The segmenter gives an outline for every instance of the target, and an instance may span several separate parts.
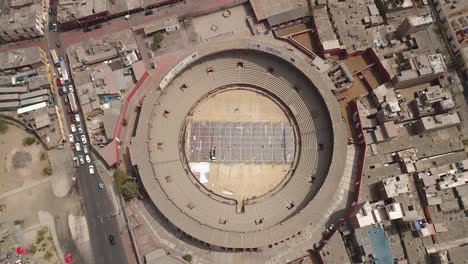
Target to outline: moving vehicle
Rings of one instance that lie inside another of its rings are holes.
[[[70,130],[71,128],[72,133],[76,132],[76,128],[75,124],[71,124],[70,126]]]
[[[54,49],[55,50],[51,50],[50,52],[54,65],[58,67],[60,64],[60,63],[56,50]]]
[[[89,167],[89,173],[92,175],[95,173],[94,168],[93,164],[92,166],[91,164]]]
[[[79,151],[77,152],[81,151],[81,146],[79,142],[77,142],[76,144],[75,142],[75,147],[76,151]]]
[[[70,143],[74,143],[74,137],[71,133],[68,137]]]
[[[87,143],[86,136],[85,135],[81,135],[81,140],[83,144],[86,144]]]
[[[105,189],[104,188],[104,184],[101,182],[98,183],[98,188],[101,190]]]
[[[113,235],[111,233],[108,238],[111,245],[115,245],[116,241],[115,243],[115,239]]]
[[[55,41],[56,47],[61,47],[61,45],[60,41],[56,41],[56,43]]]
[[[86,162],[89,163],[91,162],[90,156],[88,155],[86,155],[85,158]]]

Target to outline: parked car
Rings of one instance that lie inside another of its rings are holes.
[[[88,32],[92,31],[92,28],[86,27],[83,29],[83,32]]]
[[[61,45],[60,41],[56,41],[55,43],[57,48],[58,46],[58,48],[62,46]]]
[[[79,142],[77,142],[76,144],[75,142],[75,147],[76,151],[79,151],[77,152],[81,151],[81,146]]]
[[[57,86],[61,86],[62,84],[59,78],[57,78],[56,81]]]
[[[74,115],[70,115],[70,121],[71,123],[75,123],[76,119],[75,121],[75,116]]]
[[[102,25],[100,24],[98,24],[94,26],[94,29],[97,29],[102,28]]]
[[[73,85],[69,85],[68,88],[69,92],[71,93],[75,92],[74,91]]]
[[[79,166],[79,162],[77,157],[73,157],[73,163],[74,167],[78,167]]]
[[[84,164],[84,160],[83,155],[79,155],[79,158],[80,164]]]
[[[53,5],[54,3],[54,1],[53,0],[49,0],[49,5]]]
[[[93,175],[95,173],[94,168],[93,164],[92,166],[91,164],[89,167],[89,173]]]
[[[67,112],[68,114],[72,113],[71,106],[67,106]]]
[[[115,245],[115,239],[113,235],[111,233],[108,238],[111,245]]]
[[[63,99],[65,104],[68,105],[69,104],[69,100],[67,96],[64,96]]]
[[[81,134],[83,134],[83,130],[81,125],[78,125],[78,132]]]
[[[98,188],[101,190],[105,189],[104,188],[104,184],[101,182],[98,183]]]
[[[63,96],[63,94],[64,94],[62,89],[58,89],[59,96]]]
[[[71,128],[72,133],[76,132],[76,128],[75,124],[71,124],[70,126],[70,130]]]
[[[145,11],[144,15],[146,15],[144,16],[150,15],[154,13],[153,10],[149,10]]]
[[[81,122],[80,115],[79,114],[75,114],[75,119],[77,123],[80,123]]]
[[[83,144],[86,144],[87,142],[86,137],[83,133],[83,135],[81,135],[81,140]]]
[[[88,155],[86,155],[85,158],[86,162],[89,163],[91,162],[90,156]]]
[[[56,32],[58,31],[58,27],[56,23],[53,23],[53,31]]]
[[[83,145],[83,152],[86,154],[88,154],[88,149],[87,145]]]
[[[70,143],[74,143],[74,136],[71,134],[69,134],[68,138]]]

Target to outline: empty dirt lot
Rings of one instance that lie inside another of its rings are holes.
[[[30,136],[27,132],[13,125],[8,125],[8,130],[0,136],[0,157],[2,157],[0,164],[0,193],[6,192],[16,188],[20,187],[25,183],[29,181],[34,181],[44,177],[42,174],[42,169],[48,165],[47,154],[40,155],[46,153],[41,145],[35,143],[29,146],[23,146],[22,142],[23,138]],[[42,155],[43,160],[40,159]]]

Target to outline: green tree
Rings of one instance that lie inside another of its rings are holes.
[[[0,134],[5,134],[8,130],[8,125],[6,121],[4,120],[0,120]]]
[[[156,43],[158,45],[162,42],[164,38],[163,34],[159,31],[157,33],[156,31],[153,35],[153,39],[154,43]]]
[[[25,146],[34,144],[36,140],[34,137],[27,137],[23,139],[23,145]]]
[[[192,255],[188,254],[187,254],[182,257],[185,261],[190,262],[191,262],[193,258],[192,259]]]
[[[131,199],[137,197],[139,193],[139,187],[137,183],[133,181],[128,181],[122,186],[122,190],[121,192],[125,199]]]
[[[44,176],[48,176],[52,175],[52,173],[53,171],[51,166],[50,165],[48,166],[44,168],[43,167],[42,173]]]
[[[117,187],[117,190],[120,192],[122,192],[122,188],[125,183],[129,180],[129,178],[126,173],[126,172],[120,169],[116,169],[114,173],[114,179],[116,183]]]

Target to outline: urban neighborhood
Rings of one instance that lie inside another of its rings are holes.
[[[468,262],[468,1],[460,0],[0,0],[0,199],[0,263],[5,264],[65,263],[94,264],[277,264],[410,263],[460,264]]]

